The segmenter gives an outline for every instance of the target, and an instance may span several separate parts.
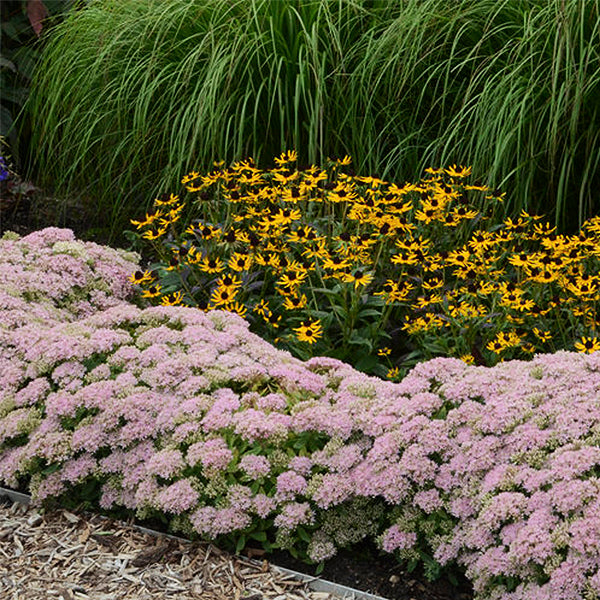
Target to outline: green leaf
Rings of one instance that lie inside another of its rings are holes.
[[[331,290],[327,288],[312,288],[312,291],[317,292],[319,292],[328,295],[335,296],[339,295],[340,290],[339,286],[336,286]]]
[[[301,526],[299,526],[297,530],[298,535],[301,540],[307,543],[311,542],[311,538],[307,531]]]
[[[246,544],[246,537],[243,533],[237,540],[235,549],[235,553],[239,554],[242,551]]]
[[[257,531],[259,532],[255,532],[251,533],[249,537],[260,542],[264,542],[267,540],[267,536],[265,532],[266,531]]]
[[[358,312],[358,318],[363,318],[372,316],[379,317],[381,316],[381,311],[373,309],[364,309]]]
[[[368,355],[359,359],[354,366],[358,370],[364,372],[370,372],[379,363],[376,357],[372,355]]]

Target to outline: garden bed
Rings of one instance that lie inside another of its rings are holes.
[[[269,563],[262,559],[231,555],[210,544],[196,543],[130,522],[124,523],[95,514],[57,509],[41,513],[31,506],[29,495],[0,488],[0,512],[2,516],[0,539],[19,538],[14,544],[14,558],[18,565],[3,582],[7,592],[18,590],[22,599],[35,598],[36,583],[49,580],[43,574],[64,560],[68,563],[74,562],[70,555],[77,550],[77,565],[60,573],[60,590],[69,590],[74,599],[92,597],[97,598],[121,588],[124,583],[139,595],[143,591],[149,599],[156,593],[172,594],[185,599],[188,591],[192,596],[202,588],[202,600],[231,600],[240,589],[240,582],[249,582],[245,596],[260,593],[260,600],[281,599],[281,590],[287,590],[286,599],[331,600],[338,598],[357,600],[467,600],[473,597],[469,581],[462,580],[459,587],[443,579],[429,583],[420,571],[405,573],[399,563],[390,557],[375,557],[375,548],[342,552],[328,562],[320,576],[315,578],[314,570],[284,552],[278,552],[268,557]],[[92,569],[103,571],[104,579],[94,582],[86,575]],[[200,565],[205,585],[201,586],[193,568],[193,564]],[[28,561],[20,565],[21,547],[25,540]],[[117,578],[124,564],[128,567],[126,580]],[[167,581],[163,588],[152,589],[161,577]],[[54,552],[54,560],[47,559],[49,549]],[[249,556],[262,555],[260,551],[249,551]],[[89,549],[86,543],[90,538],[93,543]],[[230,588],[229,596],[223,591]]]

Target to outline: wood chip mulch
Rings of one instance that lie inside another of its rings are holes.
[[[229,555],[210,544],[156,537],[98,515],[77,515],[65,510],[42,513],[35,508],[16,503],[0,502],[0,598],[7,600],[83,600],[153,600],[174,598],[181,600],[339,600],[340,596],[311,590],[304,584],[270,567],[266,561],[260,562]]]

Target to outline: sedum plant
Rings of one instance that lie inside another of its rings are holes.
[[[71,230],[51,227],[22,237],[12,232],[6,232],[0,239],[1,266],[0,273],[0,306],[3,314],[0,323],[0,335],[7,335],[16,327],[34,322],[40,326],[61,322],[70,322],[117,304],[124,300],[133,298],[134,291],[128,279],[132,269],[136,269],[140,258],[137,254],[77,240]]]
[[[531,357],[534,353],[570,349],[590,353],[600,348],[597,330],[600,293],[600,218],[589,219],[577,235],[561,235],[541,217],[522,212],[517,218],[502,218],[504,193],[469,181],[470,168],[429,169],[419,182],[399,184],[350,172],[350,157],[330,161],[325,168],[297,166],[296,152],[288,150],[275,159],[275,168],[261,171],[251,159],[218,166],[206,175],[193,171],[182,179],[187,195],[162,195],[145,217],[132,221],[142,239],[151,245],[155,262],[131,275],[142,296],[155,304],[196,306],[204,310],[222,309],[240,314],[250,322],[253,331],[302,358],[323,354],[351,362],[358,369],[397,379],[411,364],[436,356],[462,357],[466,362],[491,365],[506,359]]]

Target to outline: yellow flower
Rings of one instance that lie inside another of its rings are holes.
[[[254,306],[253,311],[265,318],[272,314],[267,301],[262,299]]]
[[[336,203],[355,200],[357,198],[357,194],[351,186],[339,183],[332,191],[328,193],[327,198],[331,203]]]
[[[462,266],[466,265],[470,259],[470,252],[466,249],[461,249],[454,251],[450,252],[447,259],[447,263],[451,265]]]
[[[342,280],[347,283],[353,283],[356,290],[359,287],[368,285],[373,279],[373,275],[360,269],[353,271],[355,272],[344,274]]]
[[[249,270],[252,264],[252,257],[249,255],[236,252],[229,258],[228,265],[232,270],[240,272]]]
[[[385,347],[380,349],[377,351],[378,356],[388,356],[391,354],[391,350],[389,347]]]
[[[191,225],[186,228],[185,233],[196,236],[204,240],[209,240],[218,237],[221,232],[220,228],[209,225],[198,224],[196,225]]]
[[[521,348],[525,353],[532,354],[536,351],[536,346],[531,343],[528,342],[521,345]]]
[[[324,258],[323,265],[324,268],[334,270],[339,270],[344,269],[350,266],[350,261],[346,258],[342,258],[336,255],[332,256],[328,256]]]
[[[596,337],[592,338],[582,337],[580,342],[576,342],[574,345],[577,350],[582,353],[586,353],[590,354],[596,351],[600,350],[600,341]]]
[[[399,369],[398,367],[394,367],[389,369],[386,375],[387,378],[392,380],[398,377],[399,373]]]
[[[336,159],[336,161],[335,161],[337,165],[348,165],[352,163],[352,160],[350,156],[346,155],[341,159]]]
[[[230,304],[234,301],[235,296],[237,295],[238,289],[229,287],[217,287],[212,293],[211,295],[209,307],[211,309],[221,306],[224,306]]]
[[[226,311],[230,312],[235,313],[244,318],[247,312],[247,308],[243,305],[237,302],[227,304],[223,307]]]
[[[293,329],[296,333],[298,340],[307,342],[310,344],[316,342],[319,337],[322,337],[322,328],[319,320],[314,321],[308,320],[298,327]]]
[[[143,238],[150,240],[154,240],[159,238],[165,234],[166,232],[166,227],[160,227],[156,232],[150,231],[152,230],[145,231],[142,235]]]
[[[200,269],[205,272],[210,274],[219,273],[223,271],[225,267],[221,259],[217,257],[218,258],[210,258],[206,255],[198,264]]]
[[[469,365],[473,365],[475,362],[475,361],[474,357],[470,354],[468,354],[460,356],[460,360],[461,360],[467,364]]]
[[[308,246],[301,254],[307,258],[315,259],[313,258],[320,258],[322,259],[328,256],[328,251],[326,245],[326,240],[323,238],[317,238],[312,246]]]
[[[182,304],[183,298],[183,294],[180,290],[171,294],[164,295],[161,299],[161,305],[166,306],[174,306]]]
[[[283,305],[287,310],[295,310],[303,308],[307,305],[307,296],[304,294],[298,297],[294,297],[290,296],[285,297]]]
[[[241,286],[241,280],[240,280],[234,276],[227,274],[222,277],[223,278],[218,279],[216,283],[218,288],[222,288],[231,290],[235,290]]]
[[[491,340],[486,346],[487,349],[495,353],[495,354],[499,354],[504,351],[506,347],[501,341],[497,340]]]
[[[151,224],[157,219],[164,215],[161,211],[156,211],[155,213],[151,214],[146,213],[146,218],[144,221],[140,221],[130,220],[131,223],[136,226],[137,230],[138,229]]]
[[[153,281],[154,277],[152,273],[147,270],[143,272],[138,270],[133,274],[129,277],[129,281],[134,284],[140,285],[144,283],[148,283]]]
[[[437,289],[443,286],[443,280],[438,277],[433,277],[431,278],[423,281],[422,284],[423,289],[430,290]]]
[[[598,282],[596,279],[589,276],[579,276],[574,283],[567,284],[567,288],[577,297],[592,296],[598,291]]]
[[[474,210],[464,206],[460,206],[453,209],[452,211],[452,215],[457,221],[474,219],[479,213]]]
[[[179,197],[171,193],[167,198],[166,193],[164,198],[158,198],[153,201],[156,206],[170,206],[179,203]],[[181,210],[182,206],[178,206],[176,210]],[[195,175],[198,176],[198,174]]]
[[[301,213],[299,209],[280,208],[278,212],[274,215],[271,224],[280,226],[289,224],[300,219],[301,217]]]
[[[445,172],[452,177],[456,177],[461,178],[470,175],[472,171],[472,167],[466,167],[462,166],[458,167],[455,165],[453,165],[446,169],[445,168]]]
[[[290,151],[284,152],[279,157],[274,159],[275,163],[280,167],[290,162],[295,162],[297,159],[297,153],[295,149]]]
[[[157,284],[157,285],[152,286],[147,290],[144,291],[141,295],[142,298],[153,298],[157,297],[161,295],[161,286]]]
[[[277,281],[277,286],[288,287],[294,287],[299,285],[307,278],[308,274],[305,270],[292,268],[286,271],[282,277]]]
[[[275,313],[271,313],[267,315],[263,313],[263,318],[267,323],[269,325],[274,328],[278,328],[280,323],[282,319],[281,315],[276,315]]]

